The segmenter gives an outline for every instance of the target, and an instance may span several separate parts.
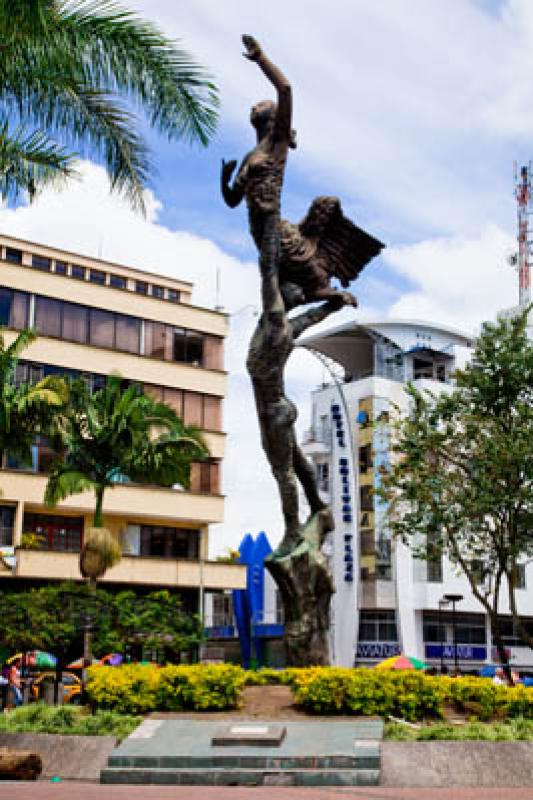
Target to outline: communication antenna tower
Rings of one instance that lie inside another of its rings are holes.
[[[527,166],[522,166],[518,175],[516,161],[514,166],[515,188],[515,194],[517,201],[518,241],[517,266],[519,277],[519,306],[525,306],[530,302],[531,296],[531,248],[533,243],[530,219],[533,212],[532,207],[532,185],[531,181],[532,169],[531,161]]]

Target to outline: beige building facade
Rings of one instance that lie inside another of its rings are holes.
[[[223,354],[228,322],[226,315],[192,305],[190,283],[0,235],[0,324],[9,343],[23,327],[33,328],[39,336],[23,354],[15,379],[21,383],[35,381],[52,374],[83,375],[95,391],[112,371],[143,385],[145,391],[173,406],[186,423],[201,427],[211,458],[193,465],[190,489],[118,484],[105,494],[104,523],[119,540],[124,558],[104,575],[104,583],[119,586],[179,589],[191,610],[202,609],[204,592],[245,587],[245,568],[207,561],[209,524],[223,522],[224,502],[220,486],[225,440],[221,408],[226,389]],[[66,579],[80,580],[78,557],[86,528],[91,524],[94,499],[90,493],[75,495],[52,510],[43,504],[47,468],[53,456],[45,441],[35,441],[32,465],[20,465],[4,453],[0,475],[0,579],[30,585]],[[26,548],[30,533],[38,535],[38,549]]]

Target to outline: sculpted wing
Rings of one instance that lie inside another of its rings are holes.
[[[384,244],[354,224],[343,215],[339,198],[323,196],[314,200],[306,216],[298,226],[302,235],[316,241],[317,245],[316,254],[329,274],[338,278],[343,287],[347,287],[358,275],[370,260],[377,256],[383,248]]]

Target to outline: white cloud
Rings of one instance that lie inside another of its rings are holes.
[[[413,245],[393,248],[386,251],[386,261],[401,275],[413,283],[414,289],[402,295],[388,310],[389,316],[422,319],[437,322],[453,324],[472,331],[484,320],[493,319],[502,308],[517,304],[517,279],[512,273],[506,257],[516,249],[516,242],[501,229],[493,225],[487,225],[475,238],[458,237],[427,240]]]

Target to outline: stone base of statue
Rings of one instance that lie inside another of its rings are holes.
[[[290,552],[275,551],[267,558],[265,565],[273,577],[279,589],[285,612],[285,653],[287,666],[318,665],[325,665],[329,663],[328,648],[329,605],[334,590],[326,558],[320,550],[325,537],[333,527],[331,516],[329,509],[324,509],[311,517],[303,528],[301,541]]]

